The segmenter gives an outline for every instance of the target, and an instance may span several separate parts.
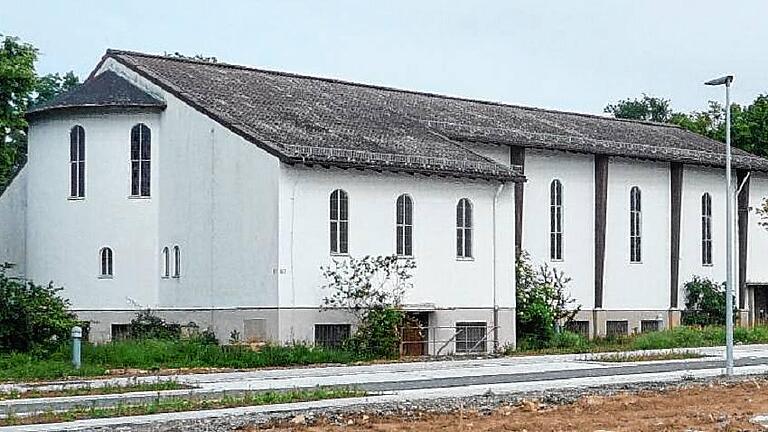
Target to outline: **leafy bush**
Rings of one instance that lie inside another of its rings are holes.
[[[694,276],[693,280],[687,282],[684,286],[686,297],[685,305],[686,309],[682,315],[682,321],[684,325],[696,325],[700,326],[717,325],[725,325],[726,300],[725,293],[725,283],[718,284],[708,279]],[[736,302],[734,301],[734,313],[736,310]]]
[[[58,295],[62,288],[54,287],[51,282],[46,286],[37,285],[32,282],[10,276],[5,273],[9,265],[0,265],[0,352],[14,351],[19,352],[28,352],[35,349],[47,350],[64,341],[69,340],[71,328],[78,323],[75,314],[69,310],[70,303]]]
[[[411,259],[404,259],[392,254],[392,256],[367,256],[333,261],[331,265],[321,269],[326,282],[322,288],[330,292],[322,301],[321,310],[344,309],[353,314],[358,324],[356,332],[345,344],[347,348],[361,355],[389,358],[397,357],[399,353],[403,327],[406,315],[401,308],[402,299],[405,293],[411,286],[411,272],[415,267],[415,262]]]
[[[539,349],[548,347],[557,334],[557,327],[560,323],[571,321],[580,310],[580,306],[574,307],[575,299],[571,298],[566,286],[571,280],[562,272],[545,264],[535,269],[528,254],[524,252],[518,261],[516,267],[516,308],[518,345],[532,349]]]
[[[356,331],[343,346],[355,353],[364,353],[377,358],[397,358],[400,353],[401,332],[405,319],[405,313],[401,310],[389,307],[370,309],[358,327]]]
[[[131,321],[129,327],[129,334],[131,339],[179,339],[181,336],[181,325],[169,322],[158,316],[150,309],[139,311]]]

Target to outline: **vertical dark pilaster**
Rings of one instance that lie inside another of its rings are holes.
[[[739,309],[745,309],[747,292],[746,288],[747,270],[748,223],[749,211],[749,199],[750,181],[747,170],[737,170],[737,187],[743,185],[737,199],[738,223],[738,253]]]
[[[515,182],[514,186],[515,188],[515,255],[518,260],[522,250],[523,226],[524,187],[524,182]],[[510,163],[513,165],[520,166],[522,170],[520,174],[524,174],[525,170],[525,147],[516,147],[512,146],[510,150]]]
[[[595,292],[594,305],[595,309],[603,308],[603,290],[604,276],[605,254],[606,221],[607,203],[608,167],[608,157],[601,155],[595,155],[594,171],[595,175],[594,190],[594,200],[595,204],[594,219],[594,294]]]
[[[670,215],[670,309],[678,309],[680,246],[681,203],[683,172],[683,164],[679,163],[670,163],[670,196],[671,200]]]

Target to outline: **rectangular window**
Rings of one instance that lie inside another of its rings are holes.
[[[131,324],[111,324],[111,341],[120,341],[129,339],[131,335],[130,328],[131,330]]]
[[[702,255],[702,265],[707,266],[712,265],[712,218],[711,197],[709,193],[705,193],[702,197],[702,245],[701,249]]]
[[[484,322],[456,322],[455,353],[485,353],[487,350],[487,324]]]
[[[606,337],[621,337],[628,336],[628,321],[624,320],[617,320],[613,321],[609,320],[610,321],[606,321]]]
[[[336,190],[331,193],[329,204],[330,212],[329,222],[330,220],[330,252],[333,254],[344,254],[348,253],[348,200],[347,193],[342,190]]]
[[[635,263],[640,263],[642,260],[642,246],[641,242],[642,236],[642,224],[641,201],[641,193],[639,188],[635,186],[631,189],[630,196],[630,262]]]
[[[553,180],[550,186],[550,259],[559,261],[563,259],[562,242],[563,244],[563,234],[562,219],[563,215],[562,200],[562,183],[558,180]]]
[[[77,198],[83,198],[85,195],[85,130],[79,125],[72,128],[70,132],[70,197]]]
[[[575,321],[570,321],[566,323],[565,328],[567,331],[578,334],[586,338],[589,338],[589,321],[583,320]]]
[[[656,320],[642,320],[641,323],[641,333],[651,332],[655,332],[660,330],[660,321]]]
[[[130,153],[131,159],[131,196],[138,197],[150,197],[150,184],[151,178],[150,174],[151,166],[151,131],[145,124],[138,124],[133,127],[131,131],[131,149]]]
[[[341,348],[344,342],[350,337],[351,331],[351,324],[315,324],[314,337],[315,345],[327,348]]]

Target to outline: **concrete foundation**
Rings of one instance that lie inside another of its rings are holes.
[[[680,325],[680,310],[620,310],[594,309],[580,311],[573,320],[579,322],[587,322],[588,324],[582,327],[588,329],[588,338],[604,337],[610,334],[617,335],[617,328],[627,335],[655,330],[663,330]]]
[[[168,321],[184,326],[193,323],[201,329],[211,328],[221,343],[228,343],[234,330],[242,341],[270,341],[282,343],[298,342],[315,343],[315,324],[350,324],[353,332],[355,327],[355,316],[344,310],[322,310],[311,308],[231,308],[227,309],[157,309],[152,312]],[[493,308],[456,308],[419,311],[429,317],[427,348],[428,354],[451,354],[455,352],[456,324],[461,322],[480,323],[485,325],[486,337],[485,344],[486,352],[515,346],[515,309],[501,308],[494,314]],[[137,310],[112,310],[106,311],[76,310],[79,319],[89,322],[89,341],[96,343],[111,341],[114,332],[124,328],[137,314]]]

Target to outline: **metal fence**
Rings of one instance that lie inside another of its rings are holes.
[[[496,326],[489,326],[485,323],[465,322],[450,326],[412,326],[404,327],[401,331],[400,356],[442,355],[451,353],[460,354],[478,354],[487,353],[489,346],[493,346],[493,340],[500,327]]]

